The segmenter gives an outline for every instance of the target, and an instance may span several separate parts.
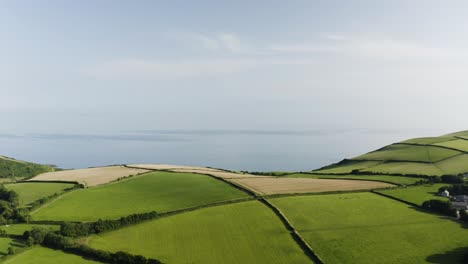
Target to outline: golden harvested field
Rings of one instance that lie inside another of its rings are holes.
[[[337,191],[365,190],[372,189],[393,187],[396,185],[380,182],[356,180],[325,179],[297,178],[285,178],[263,177],[257,177],[255,178],[250,177],[242,179],[238,178],[229,180],[243,186],[261,195],[281,194],[290,193],[313,193]]]
[[[89,187],[98,185],[108,183],[122,177],[144,173],[150,171],[145,169],[128,168],[121,166],[111,166],[107,167],[89,168],[85,169],[69,170],[53,172],[49,172],[41,174],[29,180],[40,181],[76,181],[84,184]]]
[[[148,169],[155,170],[166,170],[176,172],[208,174],[217,177],[226,179],[237,178],[256,177],[260,177],[255,175],[247,174],[243,174],[225,171],[217,169],[211,168],[202,167],[188,166],[175,165],[159,164],[132,164],[127,167],[138,168]],[[263,176],[260,178],[264,178]]]
[[[221,170],[212,168],[193,166],[175,165],[163,164],[131,164],[126,166],[134,168],[139,168],[153,170],[189,170],[208,171],[223,171]]]

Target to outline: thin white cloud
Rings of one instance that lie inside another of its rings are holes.
[[[235,54],[244,53],[248,53],[252,51],[251,47],[237,35],[233,33],[216,33],[212,34],[192,33],[174,33],[168,35],[171,40],[178,41],[182,43],[188,43],[192,47],[197,46],[204,50],[211,51],[229,53]]]
[[[239,37],[233,34],[228,34],[224,33],[222,34],[218,34],[216,37],[224,48],[229,51],[235,53],[239,53],[243,51],[244,50],[243,46]]]
[[[294,54],[303,53],[307,56],[307,53],[336,53],[366,57],[386,59],[424,58],[441,59],[450,58],[461,54],[459,52],[455,53],[449,49],[438,48],[412,42],[392,39],[370,38],[357,38],[347,37],[343,35],[335,34],[324,35],[325,40],[317,40],[316,42],[304,43],[274,44],[269,46],[269,50],[277,52]]]
[[[257,62],[254,60],[245,58],[233,59],[215,59],[196,59],[180,61],[155,61],[140,59],[126,59],[107,62],[99,64],[84,70],[84,73],[99,79],[116,80],[169,80],[194,77],[212,75],[230,74],[248,70],[256,66]]]

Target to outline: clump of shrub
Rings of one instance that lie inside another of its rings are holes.
[[[464,177],[460,175],[442,175],[441,178],[442,182],[447,183],[455,184],[459,184],[464,183]]]
[[[448,216],[457,217],[457,211],[451,203],[447,201],[435,200],[427,200],[429,201],[425,201],[422,205],[423,208],[430,211],[440,213]]]

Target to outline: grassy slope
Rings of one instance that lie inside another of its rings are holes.
[[[360,160],[354,162],[350,160],[329,166],[321,170],[313,171],[319,173],[336,174],[349,173],[353,170],[358,170],[362,173],[404,174],[413,174],[433,176],[439,176],[447,174],[456,174],[468,172],[468,154],[463,155],[461,151],[468,151],[468,132],[464,131],[438,137],[422,138],[417,138],[404,141],[400,143],[413,144],[420,144],[420,146],[415,145],[393,144],[372,152],[353,158]],[[458,139],[454,136],[462,137],[466,136],[467,140]],[[459,149],[459,151],[443,148],[444,147]],[[393,161],[403,161],[401,162],[391,162]],[[421,163],[426,162],[427,164]]]
[[[408,177],[400,177],[381,175],[332,175],[334,174],[326,175],[322,175],[302,174],[290,174],[285,177],[298,178],[328,178],[347,179],[370,180],[388,182],[397,184],[402,185],[408,185],[413,184],[423,179],[420,178]]]
[[[437,166],[441,169],[446,173],[451,174],[457,174],[465,172],[468,172],[468,154],[463,154],[465,155],[461,155],[442,161],[437,163]]]
[[[334,174],[339,173],[351,173],[351,171],[358,169],[362,169],[372,167],[381,164],[381,162],[375,161],[348,161],[344,164],[340,164],[332,165],[326,168],[317,171],[315,172],[326,173]]]
[[[20,200],[20,206],[24,206],[29,204],[40,199],[54,194],[55,193],[61,193],[64,189],[73,187],[73,184],[57,183],[39,183],[33,182],[31,183],[26,183],[8,184],[4,186],[8,189],[12,190],[18,193]]]
[[[282,210],[325,263],[345,263],[350,264],[383,263],[403,263],[407,264],[420,263],[427,263],[454,264],[461,257],[462,251],[440,257],[434,255],[443,254],[464,247],[468,244],[468,229],[461,228],[459,224],[435,215],[419,212],[402,203],[370,193],[355,193],[353,194],[325,195],[279,198],[270,200]]]
[[[439,176],[445,174],[442,170],[435,165],[431,164],[410,162],[389,162],[391,163],[386,163],[367,169],[360,170],[364,173],[368,172],[373,173],[378,172],[376,173],[395,174],[413,174],[424,175]]]
[[[0,178],[18,178],[16,177],[25,178],[29,178],[44,172],[54,171],[51,167],[44,165],[26,162],[0,156]]]
[[[434,162],[454,156],[460,154],[460,152],[448,149],[441,148],[428,146],[423,146],[401,145],[396,144],[388,146],[378,151],[373,152],[354,158],[361,160],[377,160],[388,161],[395,160],[430,162]]]
[[[36,227],[40,227],[52,230],[59,230],[61,226],[55,225],[47,225],[27,224],[12,224],[10,225],[6,225],[0,226],[0,230],[4,230],[10,235],[22,235],[26,231],[31,230]]]
[[[63,253],[62,251],[54,250],[42,247],[35,247],[31,249],[10,258],[2,263],[9,264],[89,264],[100,263],[90,260],[88,260],[76,255]]]
[[[134,213],[140,213],[152,211],[162,212],[238,198],[247,197],[247,194],[220,181],[204,175],[185,173],[156,172],[132,178],[113,184],[76,191],[66,194],[61,198],[37,211],[32,216],[32,220],[57,220],[80,221],[92,221],[100,219],[114,219]]]
[[[448,200],[448,198],[441,197],[437,195],[438,193],[438,189],[443,186],[447,186],[447,184],[435,184],[431,185],[425,185],[403,188],[390,189],[386,190],[382,190],[378,191],[378,192],[398,198],[402,200],[410,202],[421,206],[423,202],[431,199]]]
[[[468,151],[468,140],[460,139],[456,139],[458,140],[454,140],[440,143],[438,143],[434,145],[444,146],[446,147],[458,149],[462,151]]]
[[[122,250],[159,259],[166,263],[312,263],[294,241],[281,222],[273,212],[258,201],[253,201],[208,208],[164,218],[93,237],[90,242],[91,247],[113,251]]]

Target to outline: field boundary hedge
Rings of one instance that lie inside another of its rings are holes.
[[[323,260],[317,255],[311,247],[303,238],[300,234],[294,227],[284,214],[283,214],[281,210],[275,206],[266,199],[262,197],[258,200],[261,202],[271,209],[274,213],[280,220],[291,234],[293,238],[300,247],[309,258],[315,263],[320,264],[324,264]]]
[[[414,206],[418,208],[422,208],[422,206],[414,203],[403,200],[399,198],[394,197],[389,195],[372,190],[371,189],[371,193],[385,197],[391,199],[396,200],[396,201],[404,203],[411,206]]]

